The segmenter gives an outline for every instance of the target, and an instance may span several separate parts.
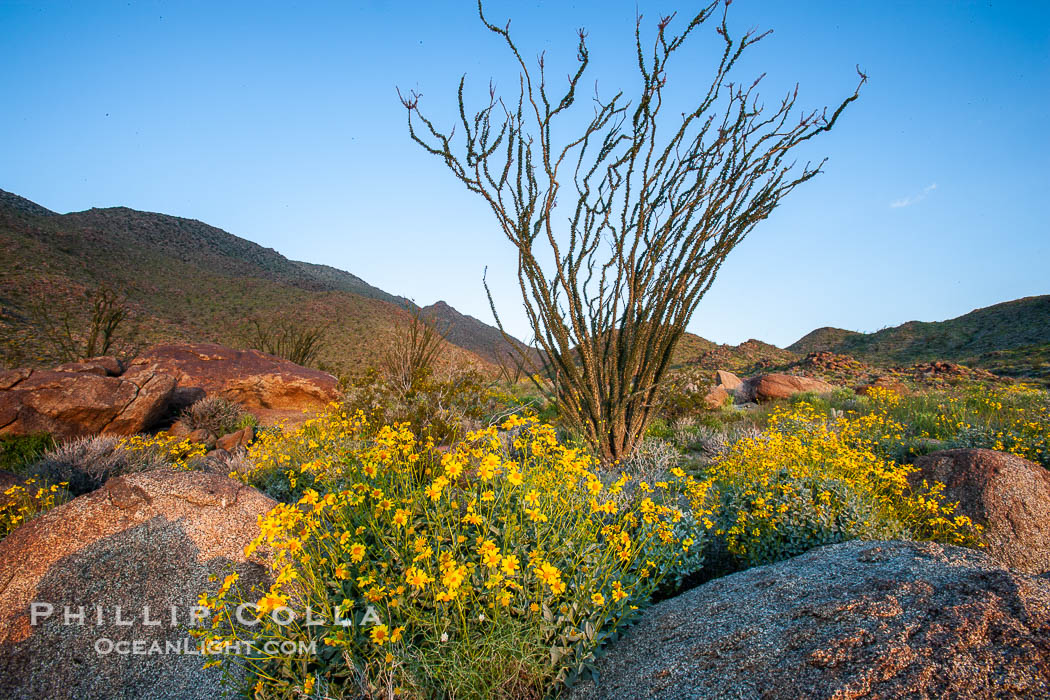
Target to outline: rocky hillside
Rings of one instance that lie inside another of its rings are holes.
[[[750,339],[736,346],[715,344],[698,354],[693,361],[702,368],[711,370],[722,369],[744,374],[752,374],[773,368],[783,367],[800,359],[797,354],[758,340]]]
[[[872,333],[860,333],[834,328],[823,328],[812,331],[786,349],[801,355],[816,352],[830,352],[850,355],[865,362],[882,365],[900,365],[937,360],[950,360],[1012,376],[1049,379],[1050,372],[1050,295],[1023,298],[978,309],[957,318],[936,322],[913,321]]]
[[[421,317],[431,323],[443,333],[448,341],[462,348],[469,350],[492,364],[510,369],[514,367],[523,354],[533,352],[529,347],[512,337],[510,344],[499,329],[488,325],[473,317],[461,313],[442,300],[421,310]]]
[[[117,207],[60,215],[14,194],[0,191],[0,257],[6,262],[0,269],[0,363],[7,366],[47,364],[57,360],[46,338],[47,330],[70,314],[74,327],[85,323],[93,293],[105,286],[126,298],[130,318],[124,328],[135,328],[135,343],[145,345],[161,342],[212,341],[240,347],[254,320],[290,319],[299,326],[325,328],[321,364],[334,371],[353,371],[377,362],[398,324],[407,323],[416,307],[410,301],[377,288],[350,273],[327,266],[289,260],[277,252],[195,220]],[[497,330],[448,308],[453,348],[447,359],[492,371],[491,352],[503,339]],[[491,339],[490,348],[472,341],[483,336]]]

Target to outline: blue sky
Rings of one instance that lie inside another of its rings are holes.
[[[455,88],[461,73],[480,91],[493,76],[498,87],[516,85],[516,74],[498,40],[480,28],[472,2],[199,2],[41,3],[0,0],[0,186],[60,212],[119,205],[199,219],[297,259],[334,265],[424,305],[442,298],[466,313],[492,321],[480,280],[485,267],[511,331],[528,338],[517,292],[514,253],[481,201],[463,190],[443,165],[410,142],[394,86],[422,91],[424,109],[440,123],[453,123]],[[715,341],[737,343],[752,337],[784,345],[825,324],[867,332],[909,320],[942,320],[994,302],[1049,292],[1050,136],[1050,2],[735,1],[730,10],[730,27],[774,29],[739,66],[741,80],[767,72],[763,92],[771,103],[798,80],[801,106],[824,106],[851,93],[857,63],[870,75],[869,83],[832,133],[813,141],[803,157],[829,156],[824,174],[799,188],[731,254],[689,328]],[[510,25],[526,57],[546,49],[551,75],[562,76],[573,65],[575,27],[588,28],[593,78],[603,92],[637,85],[632,60],[635,0],[503,2],[488,3],[489,16]],[[714,35],[698,34],[669,77],[669,92],[684,100],[707,85]],[[649,29],[659,15],[678,10],[680,22],[695,4],[639,1]]]

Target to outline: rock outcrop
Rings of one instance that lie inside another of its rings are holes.
[[[580,683],[568,694],[574,700],[650,697],[668,700],[692,698],[939,698],[1046,697],[1050,692],[1050,580],[1006,569],[978,551],[927,543],[893,542],[850,542],[820,548],[790,560],[733,574],[656,605],[597,661],[598,678]]]
[[[56,367],[54,371],[63,371],[67,372],[95,374],[101,376],[120,376],[124,371],[124,367],[120,360],[114,357],[108,356],[100,356],[86,359],[78,362],[72,362],[63,364]]]
[[[723,387],[726,391],[731,393],[736,391],[743,385],[743,381],[736,375],[731,372],[724,370],[717,370],[715,373],[715,385]]]
[[[57,370],[33,370],[27,368],[0,372],[0,434],[20,435],[47,432],[61,439],[97,434],[130,435],[147,429],[166,412],[175,386],[174,378],[158,370],[142,367],[114,376],[109,374],[108,363],[93,360],[60,366]]]
[[[1008,566],[1031,573],[1050,572],[1050,472],[1039,465],[1011,454],[985,449],[953,449],[931,453],[916,460],[915,465],[919,469],[911,477],[917,481],[940,482],[945,484],[944,495],[948,501],[958,501],[957,513],[965,515],[984,527],[983,537],[988,554]]]
[[[239,350],[208,343],[156,346],[132,361],[131,368],[148,368],[174,376],[180,393],[196,387],[210,396],[220,396],[238,404],[255,414],[266,424],[285,418],[294,419],[301,417],[304,411],[318,411],[339,397],[336,377],[320,371],[303,367],[281,358],[254,350]]]
[[[215,443],[216,448],[223,450],[227,452],[232,452],[237,449],[244,449],[248,447],[254,438],[254,429],[250,426],[218,438]]]
[[[835,387],[821,380],[808,377],[775,373],[756,376],[746,380],[737,392],[738,400],[745,401],[763,402],[778,399],[785,399],[799,393],[811,392],[819,394],[830,393],[834,391]]]
[[[729,392],[723,386],[719,385],[712,388],[706,393],[703,400],[707,409],[717,409],[725,405],[731,396]]]
[[[952,383],[962,381],[1010,382],[1008,378],[998,376],[986,370],[979,368],[973,368],[947,361],[933,361],[913,365],[909,367],[894,368],[895,372],[907,374],[918,380],[923,380]]]
[[[269,511],[276,503],[256,490],[219,475],[160,470],[110,479],[100,490],[77,498],[19,527],[0,543],[0,698],[220,698],[220,669],[202,670],[201,656],[173,653],[172,648],[195,650],[194,640],[186,633],[200,592],[218,585],[208,580],[236,570],[244,582],[263,583],[264,567],[244,559],[243,548],[258,532],[258,516]],[[121,653],[122,645],[137,642],[146,653]]]

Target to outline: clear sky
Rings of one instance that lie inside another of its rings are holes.
[[[29,2],[0,0],[0,186],[60,212],[119,205],[199,219],[297,259],[334,265],[423,305],[440,299],[491,323],[481,281],[484,266],[512,331],[528,339],[514,279],[515,257],[481,200],[467,193],[443,165],[410,142],[394,86],[421,91],[426,112],[444,125],[453,123],[455,87],[462,72],[480,91],[492,76],[498,86],[515,87],[516,75],[499,40],[481,28],[471,1],[399,2]],[[813,141],[805,156],[830,156],[823,175],[796,190],[729,258],[689,329],[715,341],[737,343],[752,337],[783,345],[825,324],[867,332],[913,319],[940,320],[1020,296],[1050,293],[1050,174],[1050,1],[737,0],[730,9],[730,27],[773,29],[741,65],[741,80],[767,72],[764,93],[773,104],[794,81],[801,83],[800,104],[817,108],[851,93],[857,63],[870,75],[869,83],[832,133]],[[508,19],[526,57],[546,49],[552,76],[567,74],[575,56],[575,27],[589,30],[593,73],[602,91],[637,86],[632,60],[635,0],[501,1],[487,4],[492,19]],[[684,100],[707,85],[714,34],[705,30],[669,76],[669,91]],[[694,3],[639,0],[648,29],[661,13],[695,11]]]

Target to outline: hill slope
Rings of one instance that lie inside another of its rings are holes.
[[[398,324],[407,323],[415,306],[405,299],[388,293],[347,272],[326,266],[288,260],[277,252],[195,220],[119,207],[59,215],[20,197],[0,190],[0,319],[0,360],[6,365],[52,363],[56,358],[45,338],[46,326],[69,311],[75,324],[85,324],[89,298],[103,285],[125,296],[141,345],[164,341],[205,340],[240,346],[251,319],[287,318],[306,327],[325,327],[325,348],[319,360],[335,371],[355,371],[378,362]],[[470,364],[488,372],[494,368],[469,348],[453,347],[447,361]]]
[[[936,360],[949,360],[1018,377],[1048,377],[1047,357],[1050,353],[1050,294],[1010,301],[975,310],[956,318],[938,322],[911,321],[901,325],[866,334],[831,328],[817,329],[786,348],[800,354],[821,351],[847,354],[872,364],[897,365]]]
[[[420,316],[439,329],[450,343],[469,350],[494,365],[512,369],[521,359],[521,353],[528,355],[535,352],[523,343],[512,338],[513,346],[508,343],[499,329],[488,325],[473,317],[461,313],[442,300],[421,309]]]

